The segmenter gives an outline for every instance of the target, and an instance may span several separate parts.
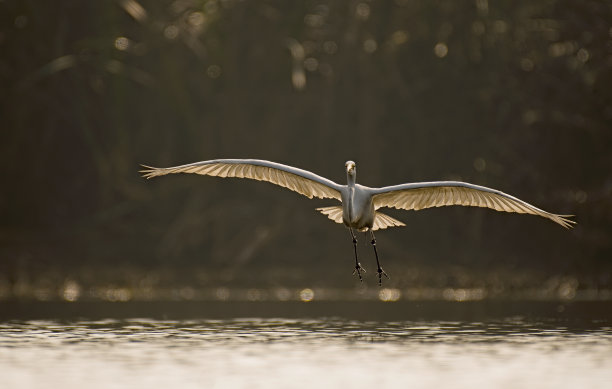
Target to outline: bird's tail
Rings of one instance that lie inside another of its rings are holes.
[[[327,216],[329,219],[337,223],[343,223],[342,214],[343,211],[341,206],[329,206],[331,207],[327,207],[317,208],[316,210]]]
[[[387,215],[377,211],[375,213],[375,217],[374,221],[373,230],[384,229],[391,227],[401,227],[406,225],[402,222],[397,220]]]
[[[385,229],[391,227],[398,227],[405,226],[405,224],[387,215],[377,211],[376,210],[375,215],[374,223],[372,229],[372,230]],[[337,223],[343,223],[342,214],[342,206],[331,206],[329,207],[317,208],[316,210],[327,216],[328,218]]]

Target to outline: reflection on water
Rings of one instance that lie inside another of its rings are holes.
[[[557,323],[504,320],[492,322],[372,322],[341,320],[266,319],[165,321],[139,319],[118,321],[114,320],[58,322],[54,321],[25,321],[0,323],[0,373],[5,387],[56,388],[142,388],[315,387],[379,388],[384,387],[484,387],[510,388],[521,387],[608,387],[612,379],[612,327],[596,323],[578,328]]]

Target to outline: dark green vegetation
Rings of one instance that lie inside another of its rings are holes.
[[[350,158],[358,163],[358,182],[372,186],[440,179],[458,179],[503,190],[550,212],[576,215],[577,227],[571,232],[540,218],[458,207],[411,212],[389,212],[408,226],[377,234],[382,261],[395,286],[537,285],[543,280],[571,280],[573,287],[610,288],[612,278],[612,3],[583,0],[531,1],[274,1],[0,1],[0,285],[7,297],[17,285],[42,284],[52,287],[71,277],[83,284],[190,285],[351,285],[352,248],[348,232],[313,210],[331,202],[310,200],[264,183],[185,176],[144,181],[137,172],[139,163],[166,166],[216,158],[261,158],[291,164],[344,183],[344,162]],[[373,254],[360,237],[361,263],[373,270]]]

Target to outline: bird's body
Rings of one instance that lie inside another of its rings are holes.
[[[343,188],[342,195],[343,222],[347,227],[352,228],[362,231],[373,228],[376,213],[372,197],[368,188],[358,184],[357,184]]]
[[[353,230],[366,231],[370,232],[377,261],[379,284],[384,273],[379,263],[373,231],[390,227],[399,227],[405,224],[379,211],[379,208],[388,207],[409,210],[418,210],[427,208],[454,205],[485,207],[500,211],[531,214],[540,216],[551,220],[568,229],[576,222],[568,219],[569,215],[561,215],[549,213],[510,195],[494,189],[457,181],[440,181],[403,184],[379,188],[371,188],[356,183],[356,164],[352,161],[346,161],[347,185],[341,185],[308,171],[270,161],[251,159],[219,159],[166,168],[156,168],[143,165],[146,169],[140,172],[147,178],[176,173],[192,173],[212,176],[245,178],[269,182],[310,197],[338,199],[342,204],[316,209],[335,222],[345,224],[350,230],[355,250],[355,270],[361,279],[362,268],[357,259],[356,239]]]

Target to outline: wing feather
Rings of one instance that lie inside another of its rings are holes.
[[[391,227],[399,227],[406,225],[402,222],[397,220],[387,215],[380,212],[376,212],[374,222],[372,229],[374,230],[385,229]]]
[[[480,192],[475,192],[478,198],[478,202],[477,206],[480,207],[488,207],[488,204],[485,196]]]
[[[146,179],[176,173],[191,173],[211,176],[245,178],[261,181],[266,181],[299,193],[307,197],[330,198],[341,200],[341,186],[330,180],[308,171],[270,161],[249,159],[219,159],[166,168],[159,168],[142,165],[145,169],[140,171]]]
[[[432,194],[428,201],[428,202],[435,203],[437,207],[438,206],[441,205],[439,199],[441,190],[439,189],[435,191],[432,191]]]
[[[566,228],[572,228],[575,221],[568,219],[573,215],[560,215],[547,212],[517,198],[497,190],[467,183],[454,181],[441,181],[439,182],[430,182],[405,184],[381,188],[373,188],[372,192],[375,209],[383,207],[389,207],[408,210],[419,210],[427,208],[454,205],[485,207],[499,211],[521,213],[536,215],[547,218]]]
[[[464,206],[468,206],[469,204],[469,202],[467,198],[467,193],[464,191],[460,190],[459,193],[460,193],[461,201],[460,205]]]
[[[422,203],[423,204],[425,204],[425,197],[427,194],[426,192],[422,191],[417,197],[415,200],[414,208],[415,210],[419,210],[423,209]],[[399,203],[395,205],[397,206],[401,206],[401,203]]]
[[[329,206],[331,207],[327,207],[317,208],[316,210],[327,216],[329,219],[337,223],[343,223],[342,214],[343,211],[342,206]]]

